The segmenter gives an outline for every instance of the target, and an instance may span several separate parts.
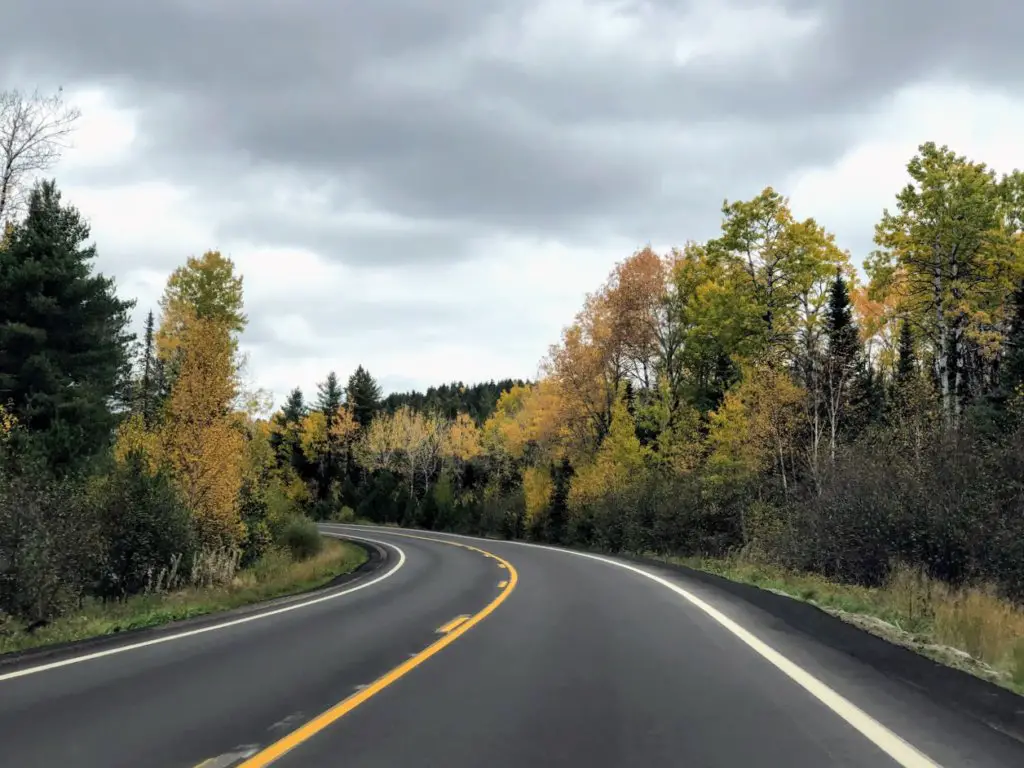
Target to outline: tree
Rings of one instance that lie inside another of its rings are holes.
[[[370,424],[381,405],[381,389],[369,372],[359,365],[356,370],[350,377],[346,388],[347,402],[352,411],[354,417],[360,426],[364,428]]]
[[[201,543],[209,547],[232,546],[240,543],[245,532],[239,514],[238,502],[242,481],[245,436],[233,420],[230,406],[236,394],[234,360],[230,327],[218,319],[194,317],[185,323],[179,346],[181,365],[168,400],[162,438],[163,450],[196,528]]]
[[[551,464],[550,468],[551,484],[551,494],[543,531],[545,538],[552,543],[561,544],[565,542],[569,516],[569,502],[574,469],[568,457],[563,457],[560,462]]]
[[[20,422],[40,439],[51,467],[67,468],[109,446],[117,420],[110,407],[128,377],[132,336],[128,331],[130,302],[117,298],[114,281],[93,271],[94,247],[86,244],[90,229],[75,208],[63,205],[59,191],[51,181],[37,185],[30,195],[26,219],[12,228],[6,246],[0,250],[0,402],[9,401]]]
[[[29,188],[27,184],[34,174],[45,171],[54,165],[68,146],[70,135],[81,113],[79,109],[64,103],[62,88],[53,95],[46,96],[37,91],[30,94],[18,90],[0,91],[0,230],[24,210]]]
[[[928,141],[906,166],[912,181],[897,195],[896,212],[885,211],[874,235],[880,250],[873,254],[867,269],[881,292],[900,275],[905,276],[904,310],[930,343],[945,425],[957,429],[964,402],[982,371],[969,365],[972,347],[986,358],[997,352],[1001,341],[1000,326],[1018,257],[1011,228],[1005,180],[1001,184],[984,164],[972,162]]]
[[[276,457],[278,469],[296,473],[300,476],[305,476],[306,461],[302,448],[302,425],[308,413],[302,390],[297,387],[291,391],[282,409],[272,419],[271,426],[270,443]]]
[[[801,349],[805,352],[814,348],[819,328],[820,313],[825,303],[829,281],[838,269],[846,266],[847,258],[834,244],[834,239],[812,219],[797,221],[793,216],[787,199],[769,186],[751,201],[725,202],[722,209],[724,218],[721,237],[709,242],[707,248],[713,259],[723,259],[731,263],[745,279],[736,283],[736,288],[742,297],[747,323],[754,335],[751,351],[756,358],[776,365],[787,355],[794,359]]]
[[[905,320],[901,323],[898,341],[896,366],[894,378],[894,384],[898,390],[904,388],[919,375],[914,336],[909,322]]]
[[[158,412],[166,394],[162,360],[158,357],[155,342],[155,319],[151,310],[147,315],[144,328],[144,333],[132,389],[131,408],[133,412],[140,414],[146,427],[152,429],[158,421]]]
[[[857,327],[854,321],[847,285],[841,274],[837,274],[831,288],[826,315],[827,352],[825,358],[824,377],[829,437],[830,459],[835,462],[838,433],[851,397],[851,383],[858,370],[861,354],[860,342]]]
[[[332,420],[343,403],[344,393],[339,384],[336,373],[331,371],[324,382],[318,384],[318,392],[317,409],[325,415],[328,429],[330,429]]]
[[[201,258],[189,257],[186,264],[176,269],[169,278],[160,301],[161,319],[157,339],[159,355],[166,365],[168,379],[173,382],[179,363],[176,352],[188,321],[193,318],[215,322],[228,331],[233,354],[237,354],[237,340],[248,322],[243,310],[243,277],[235,274],[233,262],[216,251],[207,251]],[[239,361],[235,361],[235,368],[239,368]]]

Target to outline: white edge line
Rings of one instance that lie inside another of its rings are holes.
[[[473,540],[504,543],[553,551],[598,561],[636,573],[678,594],[707,615],[816,698],[904,768],[942,768],[938,764],[816,677],[786,657],[711,605],[687,590],[663,578],[632,565],[594,554],[518,541],[489,539],[458,534],[441,533],[440,536],[454,536]],[[387,529],[375,528],[376,533],[387,534]],[[403,536],[397,531],[393,535]]]
[[[113,648],[14,671],[0,675],[0,682],[56,669],[134,650],[195,636],[252,622],[333,600],[377,584],[393,575],[405,564],[406,558],[404,551],[394,543],[345,534],[344,537],[389,547],[398,552],[399,558],[396,564],[385,573],[370,580],[347,589],[309,600],[224,622]],[[327,534],[338,538],[338,534]]]

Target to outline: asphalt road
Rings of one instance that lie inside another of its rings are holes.
[[[381,529],[331,527],[383,543],[390,555],[379,569],[332,591],[219,623],[126,639],[125,643],[0,666],[0,765],[4,768],[164,768],[363,766],[443,766],[447,768],[566,766],[743,766],[805,768],[836,766],[1024,766],[1024,744],[972,718],[962,717],[928,695],[789,628],[721,590],[664,570],[523,545]]]

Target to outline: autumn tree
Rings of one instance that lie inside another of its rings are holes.
[[[180,364],[178,349],[186,332],[187,323],[192,319],[208,320],[225,328],[231,341],[233,356],[237,356],[238,337],[248,322],[243,310],[243,277],[235,273],[234,263],[216,251],[208,251],[201,257],[189,257],[186,264],[176,269],[169,278],[160,301],[161,315],[157,341],[159,357],[165,363],[167,380],[172,384]],[[237,374],[241,360],[235,359],[233,364]]]
[[[709,463],[711,472],[726,481],[747,480],[764,471],[774,469],[784,496],[789,494],[796,470],[797,455],[795,440],[804,417],[805,391],[795,383],[787,372],[765,365],[747,370],[742,382],[727,394],[720,408],[712,414],[709,438],[711,453]]]
[[[744,279],[735,283],[734,288],[744,300],[736,308],[748,314],[747,320],[756,337],[758,349],[750,352],[770,364],[777,364],[815,347],[820,331],[821,313],[826,302],[828,285],[837,269],[846,266],[847,258],[835,245],[834,238],[812,219],[796,220],[785,197],[769,187],[751,201],[724,202],[722,236],[707,243],[707,248],[713,258],[726,260],[739,269]]]
[[[612,422],[608,435],[591,463],[581,465],[576,468],[568,499],[570,509],[575,510],[606,496],[613,491],[627,487],[632,484],[643,482],[651,451],[642,445],[636,435],[636,425],[626,406],[625,398],[620,396],[613,407]]]
[[[456,474],[460,474],[465,464],[481,455],[483,451],[481,431],[470,417],[464,413],[459,413],[443,432],[443,440],[441,448],[443,458],[455,468]]]
[[[66,103],[61,89],[49,97],[37,91],[28,93],[16,89],[0,92],[0,232],[6,223],[14,219],[26,209],[33,176],[49,169],[61,158],[62,152],[70,146],[70,138],[75,125],[81,114],[79,109]]]
[[[1005,304],[1020,258],[1011,229],[1005,187],[984,164],[971,161],[931,142],[922,144],[907,166],[911,180],[897,196],[895,213],[886,210],[874,236],[880,248],[867,265],[875,284],[883,291],[901,271],[906,276],[904,310],[929,343],[946,427],[958,428],[964,402],[985,372],[968,364],[976,350],[980,360],[989,359],[1000,344]]]
[[[166,405],[162,440],[164,452],[196,527],[200,540],[208,546],[234,545],[240,542],[244,532],[239,514],[238,499],[242,481],[244,438],[232,416],[231,405],[236,393],[234,353],[230,327],[216,317],[191,317],[184,324],[179,340],[180,368]]]

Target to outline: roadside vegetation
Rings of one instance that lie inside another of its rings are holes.
[[[170,274],[156,313],[148,312],[142,339],[128,332],[135,304],[121,296],[112,280],[97,272],[88,224],[51,181],[32,181],[57,155],[79,114],[60,98],[13,92],[4,92],[0,117],[0,448],[0,652],[156,624],[313,587],[357,567],[366,556],[361,548],[322,540],[308,515],[304,496],[291,489],[290,456],[283,456],[270,424],[269,396],[248,383],[238,341],[246,325],[242,279],[231,260],[213,250],[191,258]]]
[[[324,586],[339,576],[353,571],[367,560],[363,549],[347,542],[327,539],[317,554],[303,560],[296,560],[284,549],[273,549],[251,566],[237,571],[230,581],[222,580],[208,586],[184,586],[155,588],[115,601],[87,598],[75,611],[59,617],[34,631],[27,631],[26,625],[8,617],[6,626],[0,628],[0,654],[150,627],[239,607]],[[232,564],[226,561],[222,566],[228,570]]]
[[[820,221],[796,217],[784,195],[769,187],[751,199],[724,202],[718,236],[661,253],[645,247],[614,266],[542,359],[536,380],[446,384],[421,392],[385,394],[361,365],[346,379],[327,371],[314,396],[295,388],[279,409],[247,380],[238,342],[246,326],[241,274],[216,250],[189,259],[169,276],[162,300],[137,341],[127,332],[131,305],[94,269],[87,225],[49,181],[10,197],[24,206],[0,211],[6,224],[0,250],[0,623],[10,636],[37,635],[91,612],[129,611],[193,590],[229,593],[261,568],[300,574],[325,557],[311,520],[362,521],[536,541],[680,561],[809,600],[853,622],[1013,687],[1024,675],[1024,173],[1001,173],[928,142],[907,162],[907,183],[876,223],[875,249],[856,264]],[[58,101],[32,114],[60,116]]]

